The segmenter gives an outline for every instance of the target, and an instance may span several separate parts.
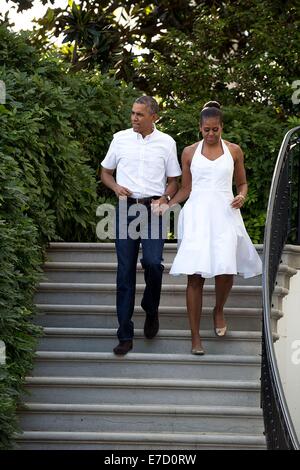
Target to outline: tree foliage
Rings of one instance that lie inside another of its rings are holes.
[[[144,80],[148,81],[149,89],[153,89],[169,103],[186,101],[191,102],[198,98],[211,96],[226,104],[258,102],[280,108],[281,112],[291,112],[293,107],[291,99],[293,81],[300,78],[299,44],[300,40],[300,16],[299,1],[272,1],[245,0],[237,1],[214,2],[213,8],[204,1],[197,13],[197,18],[190,33],[170,31],[156,42],[151,63],[141,62],[138,69]]]
[[[69,1],[67,8],[49,8],[44,17],[38,20],[36,43],[46,45],[49,37],[63,35],[63,41],[72,44],[72,50],[67,55],[74,69],[91,68],[98,64],[102,72],[113,71],[116,78],[131,81],[142,89],[143,87],[135,68],[135,62],[140,59],[151,61],[152,55],[151,49],[155,48],[156,39],[172,27],[187,33],[192,27],[195,14],[192,6],[196,3],[192,0],[166,0],[149,2],[145,0],[135,1],[105,0]]]
[[[65,9],[49,8],[45,16],[38,21],[39,25],[36,31],[36,41],[45,44],[50,35],[56,36],[63,35],[65,41],[72,45],[66,56],[76,70],[83,68],[93,68],[97,63],[102,71],[110,71],[117,77],[133,83],[141,90],[150,94],[154,93],[172,103],[179,100],[192,100],[200,95],[210,93],[229,104],[234,102],[245,103],[255,100],[283,108],[283,112],[291,110],[291,83],[299,78],[300,5],[298,0],[213,0],[205,1],[183,0],[141,1],[97,0],[72,0]]]
[[[10,0],[6,0],[7,4],[9,1],[12,3],[16,4],[18,13],[19,12],[22,12],[31,8],[32,8],[35,0]],[[53,4],[55,0],[40,0],[43,5],[46,5],[47,3],[51,3]]]
[[[0,325],[1,339],[5,342],[7,355],[7,365],[0,368],[0,449],[10,447],[13,434],[17,428],[16,411],[25,375],[32,366],[33,356],[39,331],[32,323],[34,309],[32,300],[36,284],[41,277],[40,267],[42,260],[42,256],[37,227],[27,215],[27,209],[29,200],[22,177],[22,172],[17,163],[12,157],[4,154],[0,151],[0,262],[1,266],[0,281]]]

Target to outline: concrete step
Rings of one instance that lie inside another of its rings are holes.
[[[44,337],[39,340],[38,347],[40,351],[54,351],[111,352],[118,342],[115,329],[70,328],[44,328]],[[203,339],[203,346],[206,352],[210,354],[226,354],[259,355],[261,352],[261,333],[244,331],[240,332],[235,331],[231,332],[228,331],[224,338],[217,337],[213,331],[202,331],[201,335]],[[191,338],[190,331],[186,330],[160,330],[155,339],[149,340],[144,337],[143,330],[135,329],[133,352],[147,353],[188,354],[191,348]]]
[[[55,242],[51,243],[47,251],[47,261],[60,262],[109,262],[107,263],[116,262],[116,258],[115,243],[67,243]],[[172,263],[176,253],[176,243],[165,243],[164,248],[164,262],[168,263]],[[139,253],[139,258],[141,257]]]
[[[106,305],[74,305],[52,304],[36,304],[38,313],[34,321],[39,325],[53,327],[97,327],[110,328],[117,327],[117,316],[115,307]],[[261,308],[225,308],[224,311],[229,330],[242,330],[243,328],[249,331],[261,331]],[[160,323],[162,328],[169,329],[185,329],[189,328],[186,307],[170,307],[162,306],[160,309]],[[213,328],[212,311],[212,307],[204,307],[202,312],[201,323],[201,328],[206,329]],[[145,313],[141,307],[136,306],[134,313],[133,320],[136,327],[142,328],[145,320]],[[272,309],[272,320],[275,324],[282,316],[282,312],[278,310]]]
[[[47,304],[36,304],[38,313],[34,321],[41,326],[50,327],[63,327],[114,328],[118,327],[116,309],[114,305],[79,305]],[[261,308],[229,308],[225,307],[224,313],[229,330],[234,330],[261,331],[261,324],[262,312]],[[175,307],[161,306],[159,310],[160,314],[160,324],[162,329],[188,329],[189,325],[186,307]],[[201,329],[213,329],[212,307],[204,307],[202,312],[201,323]],[[134,311],[133,320],[136,328],[143,328],[145,319],[145,313],[141,307],[136,306]],[[275,324],[282,316],[282,312],[278,310],[272,309],[272,319],[275,329]]]
[[[154,432],[150,433],[132,433],[122,432],[114,433],[70,432],[28,431],[18,438],[17,442],[23,450],[99,450],[113,450],[138,449],[145,450],[155,449],[159,450],[172,449],[176,450],[180,449],[203,450],[251,450],[266,449],[265,436],[251,435],[212,433],[158,433]],[[156,463],[154,459],[149,464]],[[143,457],[147,462],[147,456]]]
[[[159,433],[194,433],[203,432],[207,433],[214,432],[220,433],[263,434],[263,427],[262,412],[260,408],[243,407],[203,406],[143,405],[109,405],[53,404],[25,403],[19,414],[22,431],[51,431],[70,432],[74,430],[84,432],[117,432],[121,429],[126,429],[127,432],[150,432],[154,430]]]
[[[44,271],[44,278],[45,282],[80,283],[103,283],[107,284],[116,282],[117,268],[117,263],[110,263],[100,262],[96,263],[88,262],[46,262],[43,267]],[[164,263],[163,284],[175,284],[186,285],[187,281],[187,276],[173,276],[169,274],[171,263]],[[234,285],[261,285],[261,276],[257,276],[252,278],[246,279],[240,276],[234,276]],[[144,283],[144,270],[139,262],[137,265],[137,278],[136,282],[141,284]],[[214,285],[215,283],[214,278],[210,278],[205,281],[205,285]]]
[[[26,398],[26,402],[45,403],[95,404],[131,404],[140,405],[144,404],[161,405],[172,405],[213,406],[220,404],[224,406],[242,406],[259,407],[260,397],[260,381],[189,380],[167,379],[139,379],[117,378],[63,377],[27,377],[26,382],[26,391],[30,392]]]
[[[47,261],[60,262],[109,262],[107,263],[116,262],[116,258],[115,243],[77,243],[51,242],[47,253]],[[170,243],[166,242],[164,246],[164,263],[172,263],[177,251],[177,243]],[[255,245],[258,253],[262,258],[262,245]],[[139,254],[139,260],[142,255]]]
[[[82,305],[115,305],[115,298],[116,284],[58,283],[40,283],[38,287],[38,291],[35,297],[35,303],[66,304],[75,303]],[[245,307],[257,308],[262,306],[262,292],[260,286],[233,286],[233,287],[227,302],[227,307]],[[165,284],[162,287],[161,299],[160,306],[186,306],[185,294],[186,288],[182,285]],[[215,295],[214,286],[204,286],[203,297],[203,306],[213,306],[215,303]],[[275,291],[276,296],[273,303],[273,308],[277,309],[276,300],[280,296],[282,297],[288,293],[287,289],[276,286]],[[140,305],[141,300],[144,290],[144,285],[138,284],[136,287],[136,304]]]
[[[111,352],[71,352],[37,351],[33,373],[34,377],[42,376],[79,377],[143,378],[196,379],[243,380],[259,380],[261,360],[259,356],[227,355],[215,355],[207,354],[203,356],[197,356],[190,354],[157,354],[129,352],[125,357],[119,357]]]

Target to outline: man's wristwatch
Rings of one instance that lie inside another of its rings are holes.
[[[165,197],[168,203],[170,202],[171,198],[171,196],[166,194],[162,195]]]

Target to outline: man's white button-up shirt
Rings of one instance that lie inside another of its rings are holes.
[[[177,157],[176,143],[172,137],[154,128],[153,132],[143,138],[141,134],[136,132],[132,128],[123,131],[117,132],[114,136],[108,151],[104,159],[101,164],[105,169],[116,169],[116,183],[127,188],[132,192],[132,197],[138,198],[152,196],[161,196],[165,191],[167,177],[175,177],[181,175],[181,171]]]

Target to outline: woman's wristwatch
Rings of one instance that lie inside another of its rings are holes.
[[[171,199],[171,196],[166,194],[163,194],[163,195],[167,201],[169,203]]]

